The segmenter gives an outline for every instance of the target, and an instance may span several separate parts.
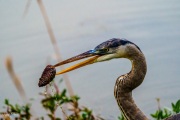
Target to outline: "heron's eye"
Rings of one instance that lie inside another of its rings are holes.
[[[109,49],[107,48],[103,48],[105,49],[101,49],[98,51],[105,53],[109,51]]]
[[[109,50],[109,48],[105,48],[105,51],[108,52]]]

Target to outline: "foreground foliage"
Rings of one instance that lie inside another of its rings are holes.
[[[86,107],[79,107],[79,103],[78,102],[80,98],[77,96],[73,96],[69,97],[66,95],[66,91],[65,89],[60,93],[62,94],[57,94],[57,93],[53,95],[44,95],[47,96],[43,99],[42,99],[41,103],[45,109],[49,111],[50,112],[46,115],[48,115],[50,119],[55,120],[61,120],[61,118],[59,118],[55,117],[55,113],[57,108],[60,106],[64,105],[65,104],[69,104],[70,106],[69,110],[68,108],[69,115],[63,111],[63,112],[66,117],[66,119],[71,120],[93,120],[96,118],[93,115],[91,110]],[[62,110],[62,107],[61,108]]]
[[[162,120],[175,114],[180,113],[180,100],[179,100],[175,103],[171,103],[171,108],[161,108],[160,105],[160,100],[161,99],[157,98],[158,106],[158,110],[155,111],[155,113],[150,114],[152,118],[154,118],[156,120]],[[125,120],[124,116],[121,114],[121,116],[118,116],[118,120]]]
[[[40,93],[43,97],[41,101],[42,106],[47,112],[47,116],[52,120],[98,120],[105,120],[99,116],[95,116],[92,111],[88,108],[79,106],[79,103],[80,97],[76,95],[74,96],[67,96],[66,89],[63,89],[61,93],[55,83],[54,85],[54,89],[55,87],[56,91],[54,94],[50,94],[50,92]],[[0,112],[0,119],[3,115],[5,119],[10,120],[12,117],[12,114],[16,113],[13,118],[19,120],[29,120],[33,117],[30,110],[31,108],[31,104],[27,104],[23,105],[16,104],[14,105],[10,103],[8,99],[4,99],[6,100],[4,102],[6,111],[4,112]],[[152,114],[149,114],[156,120],[161,120],[168,117],[172,115],[180,112],[180,100],[174,103],[171,103],[171,108],[161,108],[160,105],[160,99],[157,99],[158,105],[158,110],[154,111],[156,112]],[[62,118],[57,117],[56,114],[58,108],[60,108],[64,117]],[[124,116],[122,115],[121,114],[118,118],[118,120],[125,120]],[[44,117],[37,117],[34,119],[39,120],[43,120],[46,118]],[[63,107],[67,107],[65,111]]]
[[[55,83],[51,83],[54,85],[55,90],[53,94],[47,90],[51,87],[52,90],[52,85],[50,86],[46,86],[46,89],[44,93],[40,93],[41,97],[42,95],[43,97],[41,101],[42,106],[47,112],[47,116],[52,120],[94,120],[104,120],[98,116],[93,115],[93,112],[88,107],[82,106],[84,107],[79,106],[79,103],[80,97],[76,95],[72,96],[67,96],[67,94],[66,89],[63,89],[62,92],[61,92]],[[16,104],[14,105],[10,103],[8,99],[5,99],[5,102],[4,102],[6,106],[4,107],[6,110],[5,112],[1,112],[0,110],[0,118],[4,117],[4,118],[9,120],[9,119],[28,120],[32,119],[33,116],[32,115],[30,110],[31,106],[31,104],[22,105]],[[64,117],[62,118],[57,117],[56,114],[58,108],[60,108]],[[37,117],[39,118],[34,118],[37,120],[43,120],[48,117]],[[64,109],[65,107],[65,111]]]
[[[176,114],[180,112],[180,100],[179,100],[175,103],[171,103],[171,109],[167,108],[162,108],[164,109],[160,108],[159,101],[159,99],[157,99],[158,105],[158,110],[156,110],[156,112],[150,115],[157,120],[161,120],[166,118],[172,115]]]

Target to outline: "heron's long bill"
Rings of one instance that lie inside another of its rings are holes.
[[[56,73],[56,75],[62,74],[73,70],[84,66],[90,64],[92,64],[95,60],[96,62],[96,59],[100,56],[92,54],[91,55],[90,51],[88,51],[86,52],[81,54],[68,59],[56,64],[56,65],[53,66],[56,67],[57,67],[61,65],[76,61],[84,58],[90,57],[92,57],[88,59],[76,64],[65,69],[61,71]]]

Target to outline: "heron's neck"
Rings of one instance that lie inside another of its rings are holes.
[[[132,97],[132,90],[139,86],[142,83],[145,76],[147,67],[146,68],[146,63],[145,58],[143,54],[139,52],[138,55],[133,55],[135,56],[127,57],[131,60],[132,64],[132,68],[130,72],[126,74],[119,77],[116,82],[114,90],[114,94],[118,104],[126,119],[129,120],[148,120],[148,119],[143,113],[136,105]]]

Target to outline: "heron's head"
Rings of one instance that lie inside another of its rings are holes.
[[[81,67],[98,62],[100,62],[110,60],[116,58],[127,58],[129,57],[137,51],[141,52],[140,48],[138,46],[131,42],[127,40],[123,39],[117,39],[115,38],[111,39],[102,43],[93,49],[78,55],[63,61],[53,66],[55,67],[72,62],[82,59],[86,58],[90,58],[86,60],[72,66],[61,71],[56,73],[56,75],[65,73]]]
[[[62,74],[87,65],[99,62],[110,60],[116,58],[129,58],[127,59],[133,60],[134,55],[135,57],[139,55],[140,54],[142,54],[141,51],[138,46],[131,42],[127,40],[123,39],[118,39],[114,38],[102,43],[93,49],[80,54],[63,61],[54,65],[48,65],[44,70],[40,79],[39,80],[39,87],[40,87],[44,86],[50,83],[56,75]],[[84,58],[89,58],[79,63],[72,66],[61,71],[56,73],[56,71],[55,67],[76,61],[82,59],[86,59]]]

